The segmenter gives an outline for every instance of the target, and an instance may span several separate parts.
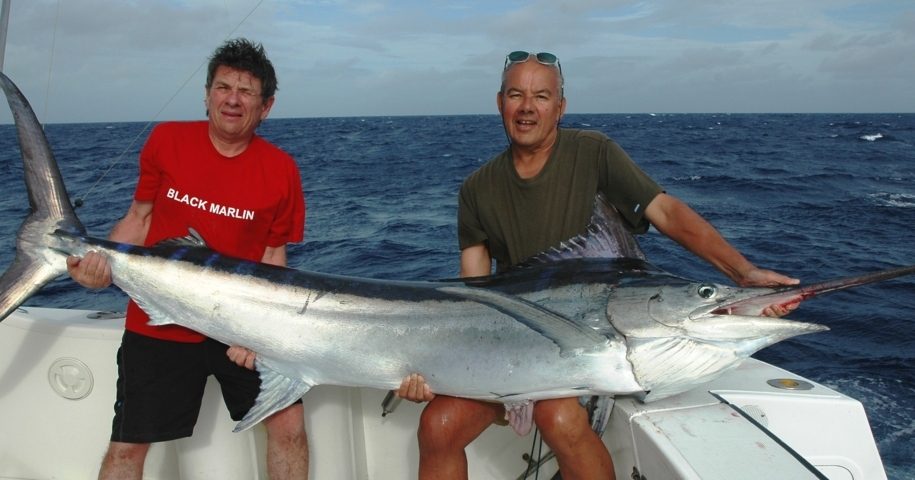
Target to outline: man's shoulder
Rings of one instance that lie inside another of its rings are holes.
[[[260,136],[255,134],[252,138],[249,147],[261,154],[265,154],[276,160],[283,161],[294,161],[291,155],[280,147]]]
[[[564,128],[560,130],[562,131],[563,139],[567,139],[572,142],[599,143],[609,142],[614,143],[612,139],[603,133],[597,130],[575,129],[568,129]]]
[[[563,135],[561,139],[559,148],[562,155],[572,155],[581,156],[587,158],[608,158],[615,159],[628,158],[622,147],[615,141],[604,133],[594,130],[570,129],[563,129]]]

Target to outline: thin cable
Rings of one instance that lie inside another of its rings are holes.
[[[119,164],[129,150],[136,144],[139,139],[159,117],[162,113],[172,102],[209,60],[203,60],[197,67],[186,79],[153,117],[144,126],[141,130],[115,160],[89,188],[84,195],[78,197],[74,205],[78,207],[83,204],[83,199],[89,197],[91,193],[116,165]],[[224,39],[230,38],[247,20],[260,6],[264,0],[260,0],[226,35]]]
[[[541,468],[543,440],[542,435],[541,436],[538,446],[538,459],[536,472],[535,476],[535,480],[539,480],[539,475]]]
[[[54,53],[56,46],[56,35],[58,29],[61,5],[60,0],[58,0],[54,23],[54,27],[52,30],[52,39],[49,58],[47,79],[45,99],[42,118],[47,118],[47,114],[49,102],[51,83],[51,78],[54,55]]]
[[[535,464],[534,457],[534,452],[538,437],[539,429],[535,427],[533,436],[532,441],[531,449],[528,456],[529,458],[527,467],[525,471],[524,478],[527,479],[531,472],[531,468],[532,464]],[[537,465],[537,469],[539,470],[539,465]]]

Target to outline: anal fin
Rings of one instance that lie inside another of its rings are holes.
[[[245,430],[255,425],[276,412],[290,405],[300,399],[311,389],[312,385],[303,381],[285,376],[270,368],[268,363],[259,359],[255,363],[261,379],[261,390],[254,404],[244,417],[236,426],[233,431],[238,432]]]

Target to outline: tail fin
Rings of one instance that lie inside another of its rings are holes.
[[[43,130],[28,102],[13,82],[0,71],[0,84],[7,98],[16,124],[24,166],[24,173],[31,211],[19,230],[17,236],[17,252],[13,263],[0,278],[0,322],[30,296],[46,284],[67,270],[61,254],[49,247],[50,234],[59,229],[76,234],[85,234],[85,229],[73,211],[58,167]]]

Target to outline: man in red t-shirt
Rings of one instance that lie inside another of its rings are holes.
[[[291,157],[255,134],[256,127],[269,115],[277,85],[274,69],[261,46],[240,38],[222,44],[210,59],[205,98],[208,121],[162,123],[153,130],[140,155],[140,173],[132,204],[108,237],[113,241],[150,246],[166,239],[187,236],[190,227],[197,231],[212,249],[226,255],[282,266],[286,264],[286,244],[303,240],[305,208],[298,168]],[[118,354],[119,375],[111,440],[98,478],[142,478],[143,466],[150,443],[191,436],[208,376],[213,374],[221,384],[224,400],[233,419],[240,420],[255,402],[261,382],[253,368],[255,353],[239,346],[228,346],[180,326],[148,326],[148,316],[132,301],[128,302],[126,328]],[[264,420],[268,436],[268,471],[270,478],[308,478],[308,453],[301,400]],[[111,272],[105,257],[92,251],[83,258],[70,257],[67,262],[71,277],[87,288],[104,288],[111,284]]]

